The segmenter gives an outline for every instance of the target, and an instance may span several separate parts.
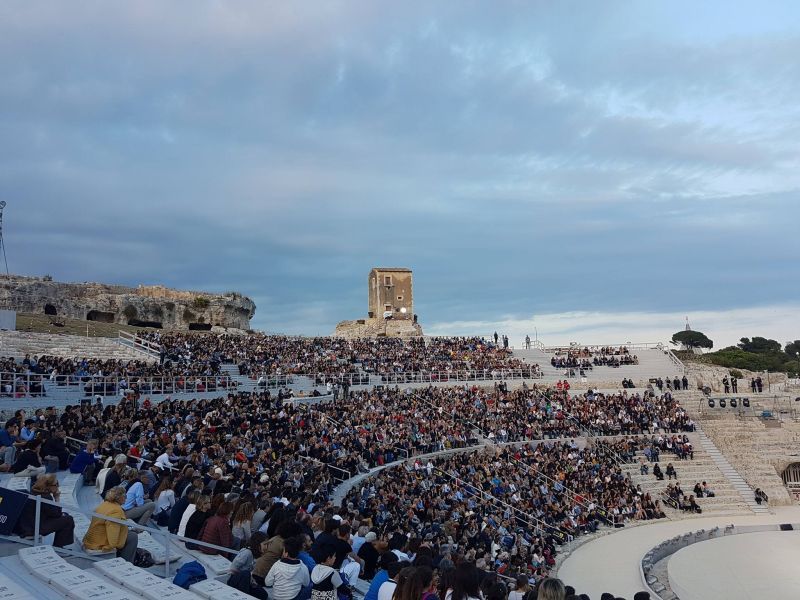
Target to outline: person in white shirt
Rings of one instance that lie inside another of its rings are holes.
[[[197,499],[200,495],[200,491],[196,489],[193,489],[187,493],[187,497],[191,503],[186,508],[181,517],[177,534],[180,536],[185,536],[186,527],[191,516],[196,511],[197,507],[196,505]]]
[[[173,482],[171,477],[168,475],[162,479],[153,495],[155,502],[155,509],[153,513],[153,517],[160,526],[166,525],[168,521],[170,512],[174,506],[176,501]]]
[[[389,579],[382,584],[378,590],[378,600],[392,600],[397,584],[396,580],[401,570],[406,567],[410,566],[410,563],[406,561],[396,561],[389,564],[386,569],[389,576]]]
[[[170,461],[170,457],[173,451],[173,446],[169,443],[162,454],[158,456],[155,463],[161,470],[165,471],[170,470],[174,468],[174,464]]]
[[[529,578],[525,575],[519,575],[516,580],[516,586],[514,590],[510,592],[509,591],[508,600],[523,600],[524,596],[530,591]]]
[[[290,537],[284,541],[283,557],[271,567],[264,580],[264,586],[271,590],[271,600],[292,600],[298,597],[302,589],[308,587],[311,583],[308,569],[304,563],[297,558],[302,549],[303,543],[300,537]]]

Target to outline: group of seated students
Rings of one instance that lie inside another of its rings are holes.
[[[213,361],[238,364],[240,374],[261,380],[277,376],[306,375],[320,377],[324,381],[351,374],[371,374],[388,376],[400,373],[419,373],[436,374],[449,372],[531,370],[532,366],[515,358],[509,349],[480,337],[415,338],[408,340],[396,338],[370,338],[348,339],[333,337],[315,337],[309,338],[265,335],[258,333],[246,335],[208,333],[175,333],[152,332],[143,334],[142,338],[162,346],[162,358],[178,364]]]
[[[713,489],[709,487],[706,481],[702,481],[702,486],[700,482],[696,482],[693,490],[695,497],[700,498],[706,497],[707,498],[715,497],[715,493]]]
[[[664,496],[665,502],[674,508],[684,511],[698,514],[702,513],[702,509],[697,503],[694,494],[685,494],[680,486],[679,482],[676,481],[675,484],[669,484],[664,492]]]
[[[44,376],[33,372],[26,366],[12,357],[0,357],[0,396],[5,397],[21,398],[26,396],[35,397],[42,397],[46,396],[46,392],[44,382]]]
[[[46,396],[45,380],[57,386],[81,386],[87,396],[101,395],[106,396],[132,390],[145,394],[154,393],[171,393],[185,391],[203,392],[224,389],[232,385],[228,378],[222,376],[219,361],[198,361],[186,363],[170,363],[155,364],[147,361],[131,360],[84,358],[69,358],[45,355],[39,356],[27,354],[21,361],[10,358],[0,358],[0,391],[7,396]]]
[[[595,530],[600,525],[663,517],[658,501],[633,486],[618,465],[651,441],[636,436],[646,431],[680,432],[693,425],[672,396],[653,393],[604,395],[591,392],[571,396],[568,390],[533,386],[514,390],[500,385],[486,388],[458,386],[411,391],[396,389],[362,391],[310,408],[262,393],[237,393],[211,400],[148,402],[122,398],[117,405],[89,405],[36,411],[29,420],[22,410],[6,428],[10,439],[0,438],[0,456],[17,451],[19,422],[49,449],[25,448],[41,459],[23,468],[42,469],[41,457],[56,456],[60,466],[96,479],[103,501],[97,513],[136,522],[137,526],[163,526],[187,539],[212,544],[225,550],[200,546],[198,551],[224,554],[233,559],[233,583],[250,590],[297,577],[318,596],[339,579],[344,586],[375,572],[378,558],[387,549],[400,558],[435,548],[436,555],[477,564],[481,569],[511,576],[522,573],[537,583],[547,577],[559,545],[575,536]],[[477,446],[479,435],[497,441],[536,440],[580,434],[583,427],[632,436],[612,442],[596,440],[589,447],[555,441],[460,455],[412,467],[387,470],[337,507],[329,501],[335,481],[395,460],[432,451]],[[128,560],[136,550],[136,530],[94,519],[83,543],[87,549],[112,549]],[[65,545],[72,543],[68,515],[55,515],[50,528]],[[87,441],[74,458],[63,444],[66,437]],[[315,559],[306,584],[294,560],[311,565],[305,554]],[[56,496],[45,484],[50,475],[26,471],[44,478],[35,490]],[[346,550],[363,541],[357,550]]]
[[[351,491],[346,499],[348,509],[380,531],[408,531],[413,537],[464,555],[480,567],[502,574],[523,573],[535,581],[548,575],[559,546],[582,534],[594,532],[603,523],[610,525],[664,517],[659,502],[635,487],[614,461],[617,456],[635,451],[639,444],[635,438],[581,448],[574,443],[548,442],[518,447],[498,447],[386,469]]]
[[[595,367],[603,366],[616,367],[627,365],[637,365],[639,361],[637,355],[631,355],[626,347],[613,348],[611,347],[593,348],[586,347],[581,349],[572,348],[556,350],[550,362],[553,367],[562,369],[570,369],[591,370]]]

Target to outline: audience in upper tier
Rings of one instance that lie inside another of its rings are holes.
[[[145,335],[148,340],[162,345],[164,359],[178,364],[214,361],[238,364],[240,373],[253,377],[300,374],[334,377],[354,373],[385,375],[410,372],[439,373],[462,371],[487,371],[532,368],[514,357],[508,348],[477,337],[465,338],[417,338],[406,340],[395,338],[363,338],[350,340],[333,337],[299,338],[253,334],[246,336],[226,334],[193,334],[152,332]]]
[[[514,358],[509,348],[477,337],[416,339],[381,338],[348,340],[333,337],[295,338],[281,336],[150,332],[141,335],[144,339],[161,345],[160,361],[156,364],[144,361],[26,355],[22,361],[0,357],[0,393],[7,396],[46,395],[45,380],[59,386],[80,385],[88,395],[114,395],[130,390],[144,394],[219,391],[234,385],[220,370],[221,363],[236,364],[241,375],[247,375],[264,385],[271,382],[288,383],[294,375],[312,375],[318,384],[335,381],[357,383],[369,375],[380,375],[386,383],[403,383],[417,381],[483,380],[497,378],[503,373],[534,378],[542,376],[539,367]]]
[[[562,544],[602,526],[663,517],[660,502],[634,485],[621,468],[643,450],[651,459],[666,451],[690,460],[692,448],[681,432],[693,430],[693,422],[668,392],[660,396],[653,390],[571,394],[563,382],[559,389],[536,385],[509,391],[506,385],[364,390],[308,406],[266,393],[233,393],[211,400],[149,402],[129,396],[115,404],[92,404],[18,414],[6,424],[7,440],[15,450],[21,422],[35,435],[22,445],[40,459],[55,451],[60,467],[81,471],[104,495],[99,514],[136,521],[137,527],[161,525],[192,540],[211,543],[226,550],[198,547],[202,552],[219,553],[234,559],[230,584],[261,598],[268,586],[273,599],[347,596],[361,578],[380,582],[372,598],[476,598],[475,571],[485,599],[505,600],[508,592],[497,576],[526,577],[530,590],[521,585],[519,594],[559,593],[556,584],[544,584]],[[88,549],[111,550],[130,561],[138,543],[135,532],[95,518],[83,542]],[[360,472],[407,458],[412,461],[385,470],[354,488],[338,506],[330,502],[333,485]],[[73,543],[71,516],[52,513],[46,523],[60,546]],[[475,446],[497,442],[480,450],[430,459],[418,457],[427,452]],[[49,475],[40,475],[33,492],[58,497]],[[616,435],[614,439],[581,441],[587,433]],[[29,515],[20,521],[21,533],[33,524]],[[509,441],[530,442],[511,447],[498,444]]]

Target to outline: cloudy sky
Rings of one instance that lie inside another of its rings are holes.
[[[181,288],[246,292],[258,304],[254,327],[281,333],[328,334],[340,319],[365,316],[367,271],[376,264],[414,268],[416,311],[429,333],[489,333],[500,327],[515,339],[535,330],[545,343],[651,341],[682,328],[685,314],[721,346],[745,335],[767,334],[783,341],[800,337],[800,238],[800,8],[797,3],[685,2],[362,2],[82,1],[5,0],[0,6],[0,197],[6,200],[5,239],[11,272],[50,275],[59,280],[165,284]]]

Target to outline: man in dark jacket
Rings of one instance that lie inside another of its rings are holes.
[[[120,486],[122,483],[121,473],[126,469],[127,463],[127,456],[123,454],[115,456],[114,464],[111,469],[107,472],[101,493],[101,497],[105,498],[106,492],[114,487]]]
[[[59,461],[59,470],[66,470],[69,462],[69,452],[66,447],[65,441],[66,433],[63,429],[58,429],[55,434],[44,442],[42,449],[42,454],[44,457],[51,456],[57,457]]]
[[[88,484],[94,480],[99,462],[95,456],[97,445],[97,440],[90,440],[87,444],[85,448],[80,451],[75,457],[71,463],[69,469],[72,474],[82,474],[88,467],[92,466],[92,471],[89,475],[89,480],[84,482]]]

